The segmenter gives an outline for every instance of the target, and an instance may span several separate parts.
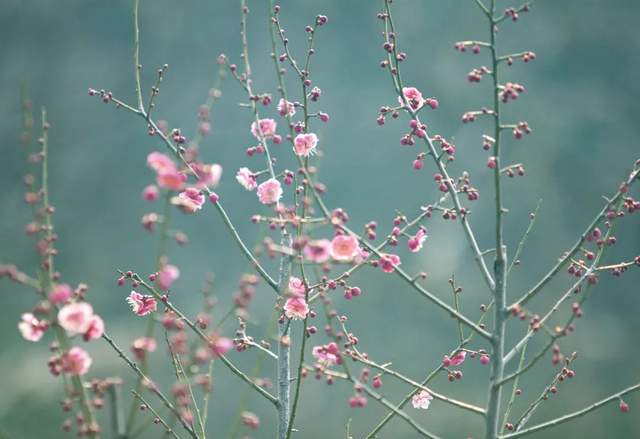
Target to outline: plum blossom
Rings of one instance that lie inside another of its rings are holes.
[[[134,355],[136,359],[140,361],[144,359],[147,353],[151,353],[156,350],[157,344],[154,338],[146,337],[142,337],[135,339],[131,346],[131,350]]]
[[[273,178],[272,178],[260,184],[257,189],[257,193],[260,203],[267,205],[277,203],[280,199],[282,195],[283,191],[281,185],[279,181]]]
[[[318,138],[316,134],[312,133],[306,133],[297,135],[294,140],[294,151],[296,155],[306,157],[314,153],[318,142]]]
[[[408,247],[411,252],[417,252],[421,250],[424,242],[427,236],[425,228],[420,228],[415,235],[408,240]]]
[[[291,276],[288,283],[288,287],[290,292],[295,295],[304,295],[304,294],[306,290],[304,283],[301,279],[294,276]]]
[[[157,282],[160,289],[164,290],[168,290],[171,286],[173,282],[179,278],[180,274],[179,269],[175,266],[170,264],[166,264],[158,274],[157,278]]]
[[[21,334],[25,340],[35,342],[39,341],[48,327],[48,325],[45,321],[41,321],[36,318],[33,314],[29,313],[25,313],[21,315],[21,320],[18,324],[18,328]]]
[[[233,346],[233,340],[227,337],[223,337],[216,333],[214,333],[210,338],[210,346],[212,353],[216,356],[221,356],[230,350]]]
[[[338,365],[342,364],[342,358],[338,346],[335,342],[331,342],[326,345],[321,345],[315,346],[312,350],[312,354],[316,359],[320,363],[325,366]]]
[[[254,121],[251,126],[251,131],[256,139],[261,140],[262,137],[269,139],[273,138],[276,134],[276,129],[277,123],[272,119],[259,119],[259,125]]]
[[[258,416],[252,412],[247,411],[243,411],[241,414],[243,424],[247,427],[253,430],[255,430],[259,429],[260,424],[260,420]]]
[[[178,205],[185,213],[194,213],[202,208],[205,202],[205,197],[201,190],[195,187],[189,187],[182,191],[178,196],[174,203]]]
[[[92,319],[94,315],[92,306],[88,303],[84,302],[76,302],[67,305],[60,309],[58,313],[58,322],[63,329],[65,329],[70,336],[87,333],[92,323]]]
[[[395,268],[401,264],[400,257],[394,254],[382,254],[378,262],[379,265],[384,272],[389,273],[393,272]]]
[[[421,93],[417,88],[413,87],[403,87],[402,91],[405,98],[413,110],[416,111],[423,107],[425,101]],[[405,105],[403,101],[400,97],[398,99],[401,105]]]
[[[159,186],[163,188],[177,191],[182,189],[186,180],[186,175],[180,172],[176,169],[170,169],[172,170],[163,171],[158,173],[156,182]]]
[[[450,358],[446,355],[443,358],[443,362],[442,360],[443,365],[447,367],[450,366],[457,366],[461,364],[465,361],[466,357],[466,351],[460,351]]]
[[[135,291],[131,291],[130,295],[126,299],[128,303],[131,307],[134,313],[139,316],[144,316],[151,313],[156,311],[157,307],[157,303],[155,299],[151,296],[147,295],[143,295]]]
[[[167,155],[162,153],[156,152],[151,152],[147,157],[147,165],[159,174],[165,172],[178,170],[176,166],[172,159]]]
[[[324,239],[314,240],[308,242],[305,246],[303,250],[304,256],[309,260],[316,263],[323,263],[329,260],[331,256],[330,250],[331,244],[330,240]]]
[[[71,296],[73,292],[71,287],[67,284],[62,284],[55,286],[49,294],[49,299],[53,305],[59,305],[65,303]]]
[[[277,106],[277,109],[280,115],[284,117],[285,116],[291,116],[295,115],[296,111],[295,106],[293,103],[281,98]]]
[[[236,176],[236,180],[248,191],[252,191],[257,187],[257,183],[255,175],[249,168],[243,167],[238,170]]]
[[[88,353],[79,347],[72,347],[69,351],[61,356],[60,360],[62,371],[71,375],[83,375],[87,373],[92,363],[92,360]]]
[[[192,167],[196,174],[198,178],[196,185],[196,187],[202,189],[206,187],[214,187],[218,185],[220,181],[222,175],[223,169],[221,165],[217,164],[211,164],[193,163]]]
[[[143,189],[142,196],[145,201],[150,201],[148,202],[156,201],[159,197],[159,191],[157,186],[155,185],[148,185]]]
[[[351,261],[358,253],[359,246],[358,245],[358,241],[356,237],[352,235],[336,235],[331,242],[330,251],[331,257],[338,261]]]
[[[422,389],[421,391],[412,396],[411,401],[414,408],[428,409],[430,404],[434,397],[430,393]]]
[[[309,307],[304,297],[296,295],[287,299],[284,308],[285,316],[290,319],[299,319],[301,320],[306,318],[309,312]]]
[[[91,316],[88,328],[83,334],[83,340],[88,341],[93,340],[99,338],[103,335],[104,331],[104,323],[102,319],[99,315],[95,314]]]

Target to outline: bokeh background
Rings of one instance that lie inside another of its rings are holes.
[[[152,271],[159,238],[141,229],[140,216],[157,208],[142,203],[139,191],[154,179],[144,160],[149,151],[163,149],[157,140],[147,136],[143,121],[87,95],[88,87],[108,89],[130,103],[134,98],[131,52],[131,2],[3,0],[0,12],[0,135],[2,152],[0,162],[0,259],[32,272],[37,262],[33,242],[21,232],[31,213],[23,201],[21,178],[26,169],[18,140],[21,125],[19,87],[25,81],[36,107],[46,105],[52,126],[50,169],[56,228],[60,237],[57,263],[66,283],[88,282],[91,298],[112,336],[124,347],[142,333],[146,322],[132,316],[124,300],[127,290],[115,287],[116,268]],[[499,31],[500,52],[534,50],[539,58],[527,65],[518,62],[502,75],[528,87],[519,101],[504,108],[508,121],[528,120],[535,133],[518,142],[505,135],[505,162],[524,162],[528,176],[505,181],[508,243],[513,252],[539,199],[543,199],[535,229],[509,281],[511,299],[531,285],[577,237],[638,158],[639,34],[640,3],[630,0],[540,1],[517,23],[506,22]],[[320,179],[329,187],[325,198],[330,206],[347,208],[356,230],[371,219],[379,222],[381,235],[389,230],[396,209],[410,216],[438,197],[429,163],[421,173],[410,169],[417,150],[398,145],[407,120],[375,126],[377,107],[396,102],[388,75],[377,66],[382,56],[380,23],[375,16],[382,2],[358,0],[282,0],[282,17],[295,54],[304,52],[304,28],[319,12],[328,15],[331,22],[319,32],[312,78],[323,91],[319,108],[331,114],[332,122],[314,127],[321,139]],[[487,63],[486,55],[459,54],[452,49],[456,40],[487,38],[486,22],[471,0],[397,0],[394,7],[401,48],[410,55],[403,70],[405,82],[441,99],[441,109],[424,115],[432,131],[450,137],[459,148],[453,174],[468,170],[482,197],[474,205],[471,220],[483,248],[492,247],[492,189],[480,137],[488,121],[462,126],[461,113],[490,103],[488,81],[471,87],[465,79],[469,69]],[[215,57],[222,52],[239,63],[239,2],[153,0],[142,2],[141,47],[145,95],[151,86],[156,68],[167,62],[170,66],[159,97],[156,116],[192,135],[197,111],[216,77]],[[619,280],[604,275],[574,335],[560,343],[565,352],[578,351],[577,376],[535,414],[533,423],[577,409],[638,380],[639,273],[632,269]],[[366,268],[353,277],[365,295],[350,302],[335,298],[339,311],[350,315],[349,325],[371,357],[420,380],[456,342],[455,324],[394,276]],[[47,374],[47,347],[24,342],[15,328],[21,312],[30,309],[35,299],[33,292],[3,280],[0,326],[0,430],[6,438],[62,438],[61,382]],[[198,292],[207,271],[216,273],[217,318],[227,310],[246,263],[211,207],[194,216],[176,215],[175,226],[187,232],[191,240],[186,248],[170,245],[169,259],[183,271],[172,296],[192,316],[201,306]],[[228,79],[212,112],[213,133],[203,142],[203,159],[223,164],[225,170],[219,191],[242,236],[251,244],[262,233],[248,218],[261,210],[254,195],[243,191],[232,177],[241,165],[260,170],[261,158],[247,159],[243,150],[251,145],[250,114],[237,104],[245,97],[237,84]],[[464,289],[462,311],[473,317],[489,298],[456,223],[432,220],[426,248],[418,255],[403,255],[403,265],[409,272],[428,271],[427,288],[450,301],[447,279],[453,274]],[[350,410],[346,401],[353,389],[345,382],[330,387],[311,379],[305,381],[297,424],[304,438],[342,437],[349,418],[354,438],[363,436],[386,411],[372,400],[366,409]],[[634,413],[625,416],[612,404],[584,418],[535,437],[640,437],[640,426]],[[257,91],[276,93],[268,29],[268,2],[250,0],[249,41]],[[215,437],[226,437],[246,388],[220,366],[216,371],[209,426]],[[483,437],[481,420],[437,402],[426,412],[408,409],[423,426],[447,438]],[[443,375],[434,381],[433,388],[484,406],[488,369],[474,362],[464,365],[465,380],[450,385]],[[87,347],[95,358],[91,376],[122,375],[127,390],[133,375],[100,340]],[[621,221],[618,243],[605,260],[613,262],[637,256],[640,240],[637,218]],[[547,357],[527,379],[515,408],[517,414],[539,393],[554,374]],[[250,331],[260,337],[272,310],[272,293],[262,285],[251,307],[254,321]],[[253,437],[271,437],[274,425],[270,406],[253,398],[247,407],[261,416],[263,426]],[[531,306],[539,312],[567,288],[569,280],[561,276]],[[395,419],[379,435],[385,438],[410,438],[416,435],[403,421]],[[385,377],[384,393],[395,402],[410,389]],[[153,376],[168,386],[172,374],[167,365],[153,361]],[[288,147],[275,148],[279,166],[294,168]],[[253,353],[231,355],[247,371],[254,365]],[[524,332],[524,324],[512,323],[513,340]],[[640,396],[628,397],[633,413],[640,407]],[[515,3],[498,1],[500,9]],[[270,366],[262,374],[274,375]]]

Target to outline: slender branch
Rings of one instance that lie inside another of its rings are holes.
[[[167,433],[172,435],[175,439],[181,439],[177,434],[164,420],[152,406],[138,393],[134,390],[132,390],[132,394],[143,403],[148,410],[150,410],[155,417],[165,428]]]
[[[514,255],[507,271],[507,278],[515,265],[519,263],[519,258],[522,251],[531,231],[532,231],[534,225],[537,218],[538,212],[543,201],[540,199],[537,204],[536,208],[533,213],[530,214],[530,218],[528,226],[523,235],[517,247],[516,251]]]
[[[133,56],[136,91],[137,103],[138,111],[144,112],[144,107],[142,94],[141,77],[140,78],[141,68],[139,52],[140,41],[139,36],[139,6],[140,0],[134,0],[133,13],[133,27],[134,39]]]

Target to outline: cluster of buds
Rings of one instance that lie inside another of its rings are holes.
[[[516,100],[519,96],[519,95],[525,91],[524,86],[516,83],[508,82],[504,85],[499,86],[500,90],[498,94],[499,99],[504,103],[508,103],[511,100]]]
[[[467,171],[463,171],[462,175],[458,180],[458,191],[467,194],[468,201],[475,201],[479,199],[479,190],[471,185],[470,175]]]
[[[505,16],[510,17],[512,21],[516,22],[519,18],[519,13],[522,12],[529,12],[530,9],[528,4],[526,4],[516,9],[512,7],[505,9]]]
[[[479,83],[483,77],[485,75],[491,73],[491,72],[486,66],[482,66],[479,68],[475,68],[468,73],[467,78],[470,83]]]
[[[530,134],[532,130],[530,128],[527,122],[525,121],[521,121],[523,122],[518,122],[518,123],[513,129],[513,134],[516,139],[522,139],[522,138],[524,134]]]
[[[528,51],[517,56],[517,59],[521,59],[523,62],[528,63],[528,62],[536,59],[536,55],[534,52]],[[509,56],[506,61],[508,66],[512,66],[514,62],[514,58],[513,56]]]

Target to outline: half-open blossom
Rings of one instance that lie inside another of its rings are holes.
[[[104,331],[104,323],[102,319],[99,315],[95,314],[90,318],[90,322],[87,330],[83,334],[83,340],[88,341],[93,340],[99,338],[103,335]]]
[[[419,110],[424,104],[424,99],[421,93],[417,88],[413,87],[403,87],[402,91],[404,96],[412,109],[415,111]],[[405,105],[403,101],[400,97],[398,99],[401,105]]]
[[[260,203],[267,205],[277,203],[280,199],[282,195],[283,191],[280,182],[276,179],[272,178],[260,184],[257,189],[257,193]]]
[[[182,210],[187,213],[193,213],[201,209],[204,204],[206,200],[204,195],[201,190],[195,187],[188,187],[178,195],[179,202],[177,203]]]
[[[317,362],[325,366],[338,365],[342,364],[342,359],[338,345],[334,342],[331,342],[326,345],[321,345],[315,346],[312,350],[312,355],[316,358]]]
[[[210,346],[211,350],[214,355],[219,356],[223,355],[230,350],[233,346],[233,341],[229,338],[220,336],[215,332],[210,338]]]
[[[431,400],[433,400],[433,396],[428,392],[422,389],[421,391],[412,396],[411,401],[414,408],[424,409],[428,409],[430,404]]]
[[[259,119],[259,129],[258,124],[254,121],[251,126],[251,131],[256,139],[261,140],[262,137],[266,139],[270,139],[274,137],[276,133],[276,128],[277,124],[275,120],[271,119]],[[261,132],[262,136],[260,136]]]
[[[66,305],[58,311],[58,322],[63,329],[65,329],[70,336],[82,334],[86,333],[92,323],[93,311],[92,307],[89,303],[83,302],[77,302]]]
[[[408,240],[408,247],[411,252],[417,252],[421,250],[424,242],[427,236],[425,229],[420,228],[415,235]]]
[[[243,424],[247,427],[253,430],[257,430],[258,429],[260,425],[260,421],[259,417],[255,414],[251,412],[247,411],[243,411],[241,414]]]
[[[92,363],[92,360],[88,353],[79,347],[73,347],[60,358],[62,370],[64,373],[72,375],[83,375],[87,373]]]
[[[298,156],[302,156],[306,157],[314,152],[318,142],[318,138],[315,133],[298,134],[294,140],[294,151]]]
[[[159,191],[157,186],[155,185],[148,185],[143,189],[142,196],[144,200],[151,202],[157,200],[159,197]]]
[[[352,235],[336,235],[331,242],[330,253],[332,258],[338,261],[350,261],[355,257],[358,251],[358,241],[356,237]]]
[[[218,185],[220,181],[222,174],[223,169],[221,165],[217,164],[211,164],[193,163],[191,166],[197,175],[198,179],[195,186],[201,189],[207,187],[214,187]]]
[[[158,173],[156,182],[160,187],[176,191],[182,189],[186,180],[186,175],[180,172],[176,169],[170,169],[172,170],[163,171]]]
[[[304,256],[311,261],[317,263],[323,263],[329,260],[331,256],[330,250],[331,244],[330,240],[324,239],[314,240],[308,242],[305,246],[303,250]]]
[[[443,358],[443,362],[442,362],[445,367],[453,366],[457,366],[461,364],[465,361],[466,357],[466,351],[460,351],[450,358],[446,354]]]
[[[163,290],[168,290],[171,286],[173,282],[179,278],[180,274],[179,269],[175,266],[170,264],[166,264],[158,274],[157,279],[158,287]]]
[[[152,169],[158,173],[169,172],[167,171],[177,170],[176,166],[172,159],[168,155],[158,152],[151,152],[147,157],[147,165]]]
[[[249,168],[243,167],[238,170],[236,176],[236,180],[248,191],[252,191],[257,187],[257,183],[255,175]]]
[[[71,287],[67,284],[61,284],[55,286],[49,294],[49,299],[53,305],[59,305],[65,303],[71,296],[73,292]]]
[[[278,111],[281,116],[291,116],[295,115],[296,111],[294,104],[282,98],[281,98],[278,103],[277,108]]]
[[[288,283],[288,287],[290,292],[294,295],[303,296],[306,290],[304,283],[300,278],[293,276],[291,276]]]
[[[126,299],[135,314],[139,316],[143,316],[151,313],[156,311],[157,307],[157,303],[154,297],[147,295],[143,295],[135,291],[131,291],[130,295]]]
[[[142,337],[135,339],[131,346],[131,350],[134,355],[136,359],[140,361],[144,359],[147,353],[151,353],[156,350],[157,344],[154,338],[146,337]]]
[[[18,324],[18,328],[20,332],[24,339],[29,341],[36,342],[40,340],[48,327],[47,323],[43,321],[39,321],[33,314],[29,313],[25,313],[21,315],[21,320]]]
[[[383,254],[380,258],[378,262],[379,265],[384,272],[389,273],[393,272],[395,267],[401,265],[400,256],[393,254]]]
[[[309,307],[304,298],[304,297],[296,295],[287,299],[284,308],[285,316],[290,319],[305,319],[309,312]]]

